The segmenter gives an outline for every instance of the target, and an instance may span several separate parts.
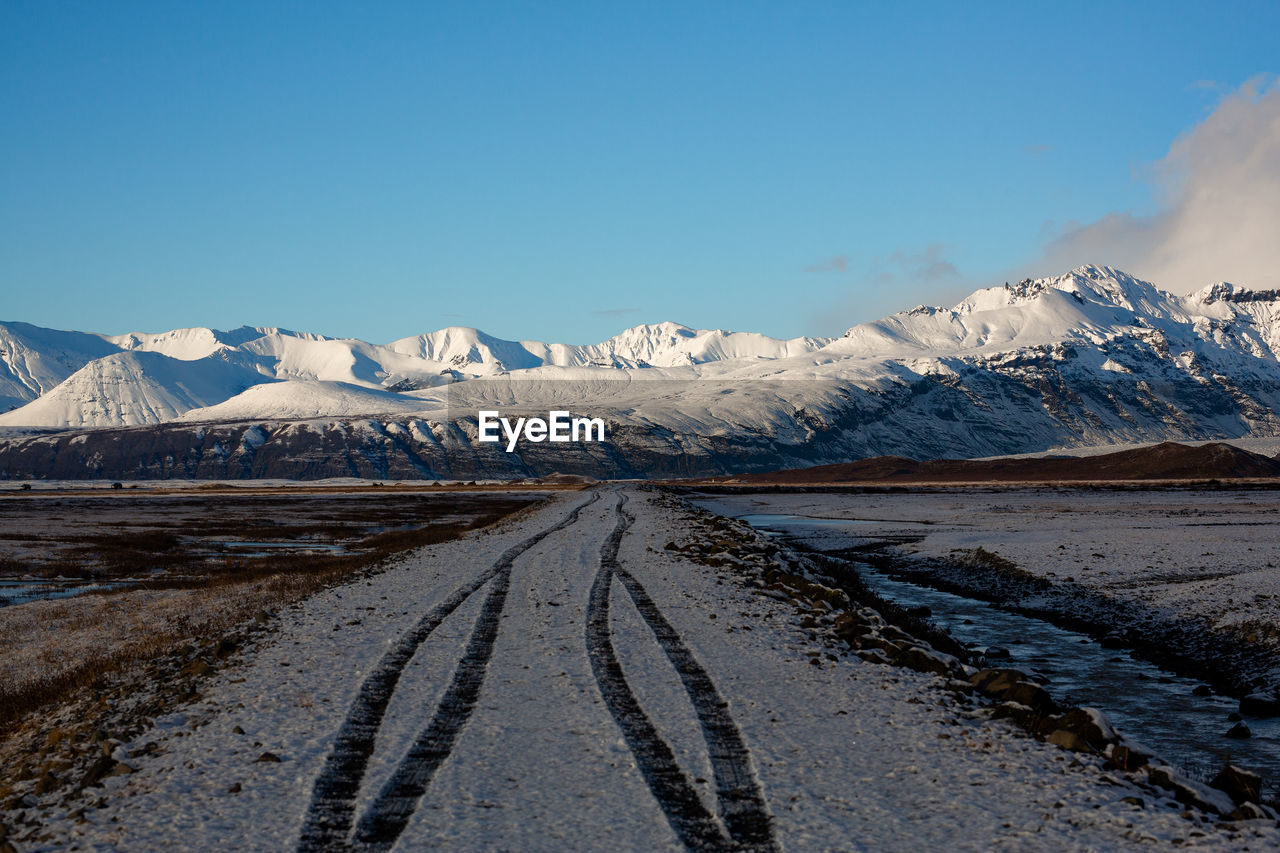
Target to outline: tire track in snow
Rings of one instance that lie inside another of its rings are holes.
[[[672,827],[685,845],[692,849],[715,849],[727,846],[727,839],[678,764],[672,751],[643,710],[627,682],[611,640],[609,626],[609,600],[619,543],[630,522],[630,517],[621,511],[620,501],[618,523],[601,551],[601,565],[591,588],[587,615],[586,642],[592,670],[607,707],[620,728],[641,772]]]
[[[549,535],[576,522],[582,510],[598,499],[597,493],[591,500],[576,507],[562,521],[509,549],[494,566],[492,584],[464,654],[431,722],[419,735],[370,808],[357,824],[355,839],[359,846],[374,849],[385,849],[393,845],[409,821],[435,773],[448,757],[475,708],[497,637],[500,621],[510,587],[511,571],[515,559]]]
[[[621,540],[634,519],[623,508],[627,497],[620,496],[616,509],[619,521],[601,549],[601,565],[591,590],[587,622],[587,647],[592,669],[607,706],[617,722],[651,790],[682,842],[692,850],[780,850],[773,833],[773,826],[743,738],[711,678],[638,581],[617,562]],[[700,722],[716,782],[719,811],[728,837],[706,808],[670,749],[640,706],[625,677],[611,641],[609,625],[609,598],[614,576],[618,578],[679,675]]]
[[[578,505],[559,522],[507,549],[495,564],[434,607],[385,654],[373,672],[365,679],[335,740],[335,744],[315,784],[297,849],[302,853],[350,848],[348,837],[354,817],[355,802],[388,705],[402,673],[422,643],[458,607],[487,583],[494,582],[463,658],[431,724],[419,738],[360,825],[360,836],[384,837],[398,826],[383,846],[390,846],[399,835],[438,766],[443,762],[474,707],[497,632],[497,628],[509,586],[513,561],[546,537],[576,522],[581,512],[600,497],[595,493],[590,500]],[[408,802],[400,792],[409,782],[422,790]]]

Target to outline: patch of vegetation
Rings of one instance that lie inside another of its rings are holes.
[[[420,527],[371,533],[360,541],[360,549],[344,553],[282,553],[265,556],[224,556],[211,565],[204,555],[194,560],[184,553],[184,545],[177,535],[156,530],[142,535],[126,532],[96,538],[91,561],[81,558],[83,551],[59,555],[35,568],[22,563],[22,570],[39,576],[107,580],[161,564],[191,569],[56,603],[81,615],[58,630],[66,632],[101,630],[105,620],[121,618],[116,602],[143,609],[170,598],[157,593],[189,591],[183,611],[158,619],[135,618],[137,630],[123,638],[51,667],[33,667],[0,679],[0,732],[24,717],[81,689],[99,689],[107,678],[164,654],[176,644],[206,638],[262,611],[279,608],[380,564],[405,551],[458,538],[533,505],[529,499],[489,494],[438,503],[434,515],[449,517],[448,523],[435,524],[427,512],[419,516]],[[0,610],[0,650],[6,657],[30,644],[50,642],[44,625],[32,624],[20,630],[13,627],[20,619],[6,607]],[[240,531],[259,528],[253,520],[246,519]],[[376,507],[370,506],[373,521],[381,521]],[[29,606],[48,606],[54,602],[31,602]],[[382,527],[371,523],[366,530]]]

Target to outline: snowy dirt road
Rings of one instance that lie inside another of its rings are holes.
[[[792,604],[764,595],[747,567],[705,565],[671,553],[663,543],[699,535],[700,515],[658,492],[617,486],[564,495],[483,532],[414,552],[377,576],[325,591],[281,615],[279,629],[210,682],[200,702],[164,718],[121,752],[137,772],[106,779],[98,808],[72,802],[46,817],[47,836],[21,849],[229,849],[260,850],[399,849],[512,850],[1111,849],[1172,842],[1218,849],[1262,849],[1278,840],[1272,826],[1228,827],[1181,815],[1182,807],[989,717],[938,677],[861,661],[815,642]]]

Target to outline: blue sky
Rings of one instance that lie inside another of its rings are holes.
[[[1114,262],[1110,257],[1046,257],[1046,247],[1065,231],[1117,213],[1152,217],[1167,203],[1152,167],[1245,82],[1277,69],[1280,4],[791,3],[82,3],[5,1],[0,12],[0,318],[110,333],[189,326],[275,325],[384,342],[448,325],[473,325],[502,337],[592,343],[633,324],[666,320],[786,336],[828,333],[923,302],[952,302],[980,284],[1067,271],[1048,263]]]

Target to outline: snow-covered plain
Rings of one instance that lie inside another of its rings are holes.
[[[1280,844],[1274,825],[1256,821],[1232,828],[1179,816],[1182,808],[1103,771],[1097,763],[1032,739],[982,714],[938,677],[817,653],[793,605],[757,593],[747,567],[710,568],[665,550],[672,537],[700,535],[698,516],[656,492],[615,487],[559,496],[541,508],[469,538],[416,551],[379,575],[319,594],[280,616],[278,630],[210,682],[198,704],[174,712],[119,752],[156,740],[157,754],[133,760],[137,773],[106,779],[104,807],[49,822],[50,835],[31,849],[294,849],[321,769],[363,681],[422,615],[537,533],[551,531],[514,559],[508,595],[474,711],[399,838],[401,849],[682,849],[601,694],[586,643],[591,595],[611,533],[620,529],[620,496],[634,521],[618,540],[617,565],[640,583],[724,696],[773,821],[773,838],[781,849],[1092,850],[1175,843],[1213,849],[1262,849]],[[621,586],[614,583],[607,628],[633,692],[708,810],[715,812],[713,769],[687,690]],[[457,608],[416,650],[389,701],[355,806],[363,813],[431,716],[466,651],[481,611],[489,606],[482,589]],[[1139,795],[1146,808],[1123,801]]]
[[[1016,563],[1019,568],[1050,581],[1066,581],[1117,599],[1141,602],[1159,611],[1207,620],[1212,626],[1227,627],[1247,619],[1280,627],[1280,530],[1274,522],[1280,512],[1280,493],[1269,490],[1084,490],[1076,488],[1001,488],[997,487],[838,494],[763,494],[712,499],[708,505],[728,514],[782,513],[821,518],[859,519],[857,533],[870,539],[905,534],[918,540],[902,545],[903,553],[941,560],[979,547]]]

